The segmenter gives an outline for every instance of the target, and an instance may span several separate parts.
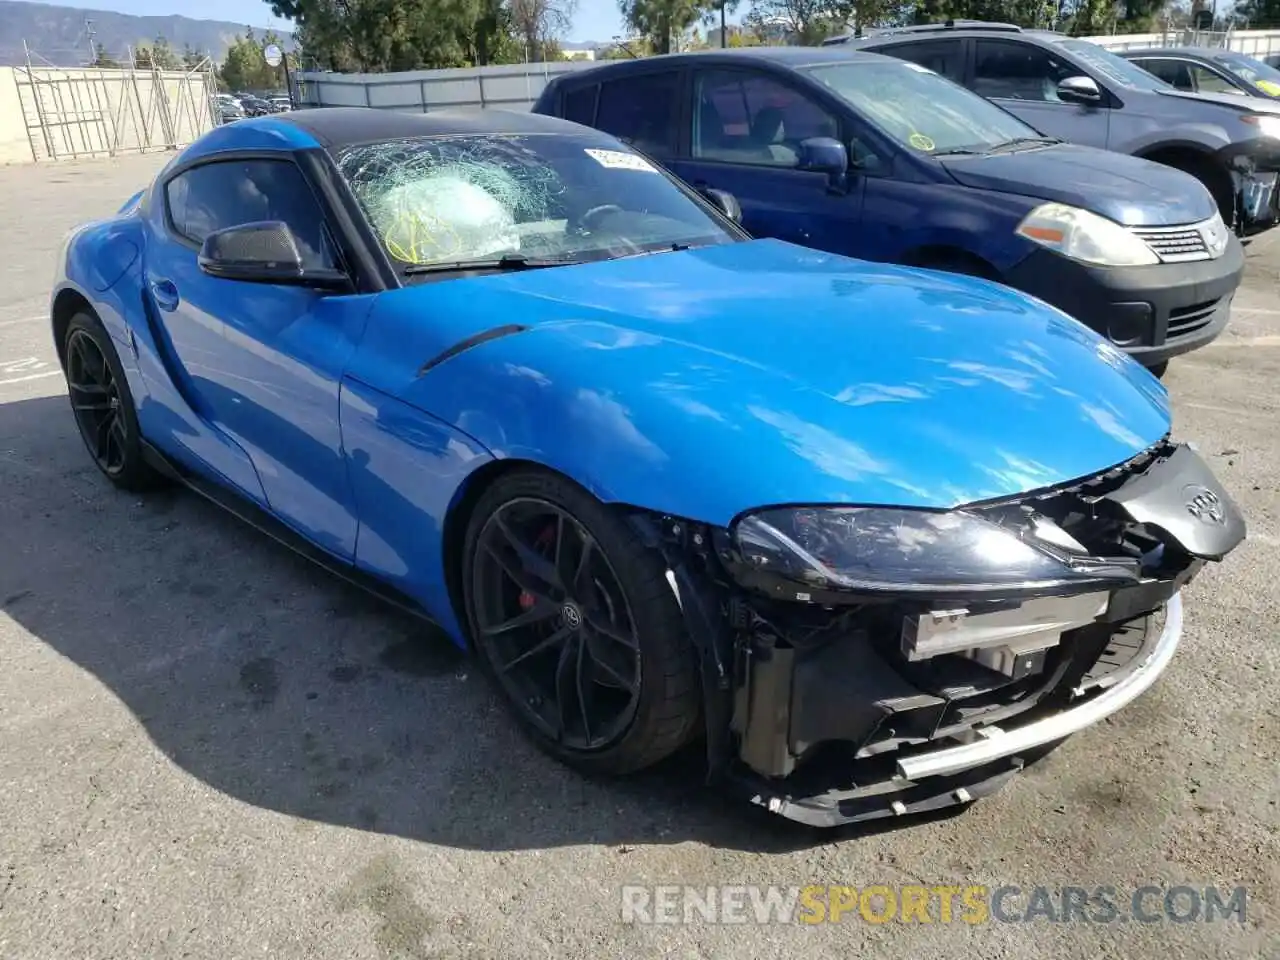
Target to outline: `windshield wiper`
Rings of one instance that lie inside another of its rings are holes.
[[[957,156],[972,156],[981,155],[982,151],[966,148],[956,148],[937,151],[927,154],[932,157]]]
[[[585,262],[574,258],[539,258],[513,253],[508,253],[496,258],[481,258],[459,261],[410,265],[403,270],[405,275],[412,275],[479,270],[517,271],[570,265]]]
[[[1063,143],[1063,139],[1052,137],[1038,136],[1016,138],[989,148],[988,153],[998,153],[1025,146],[1045,146]]]

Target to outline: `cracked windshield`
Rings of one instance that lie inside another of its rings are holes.
[[[933,155],[980,153],[1009,144],[1042,139],[1036,131],[995,105],[921,66],[911,63],[849,62],[808,68],[808,73],[852,104],[898,143],[918,152]],[[852,153],[866,163],[866,150],[855,141]]]
[[[703,209],[639,154],[618,149],[612,142],[566,135],[474,135],[445,138],[424,138],[360,145],[343,152],[337,161],[390,257],[403,271],[508,256],[570,262],[597,260],[731,242],[733,238]]]

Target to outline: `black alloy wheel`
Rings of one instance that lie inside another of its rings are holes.
[[[532,468],[506,474],[485,491],[472,516],[464,552],[464,592],[471,638],[482,663],[519,722],[543,749],[569,764],[598,773],[627,773],[658,762],[690,740],[700,713],[696,663],[680,611],[659,555],[643,545],[628,523],[581,488],[556,475]]]
[[[124,372],[109,335],[96,316],[82,312],[70,318],[63,341],[62,357],[70,402],[79,433],[99,470],[119,488],[135,492],[142,492],[162,485],[165,479],[146,461],[132,396]]]
[[[616,574],[585,527],[555,504],[533,498],[509,501],[490,517],[480,533],[474,571],[477,624],[495,676],[513,703],[523,706],[527,719],[546,736],[573,750],[592,751],[615,742],[634,716],[641,686],[640,646],[634,620]]]
[[[126,456],[126,425],[121,413],[121,399],[114,375],[99,346],[85,329],[76,329],[68,336],[66,344],[66,373],[71,402],[79,430],[88,450],[101,470],[109,477],[116,478],[124,471]]]

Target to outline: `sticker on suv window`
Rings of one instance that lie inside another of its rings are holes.
[[[620,169],[638,171],[657,172],[653,166],[643,158],[634,154],[612,150],[589,148],[585,148],[585,152],[603,166],[610,169]]]

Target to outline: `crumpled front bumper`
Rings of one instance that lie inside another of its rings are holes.
[[[1218,152],[1218,158],[1230,172],[1235,190],[1237,217],[1237,232],[1246,236],[1269,228],[1280,222],[1280,143],[1264,138],[1233,144]]]
[[[1132,581],[1075,593],[1047,592],[990,603],[900,600],[813,611],[798,629],[787,631],[782,608],[766,609],[767,629],[747,629],[736,646],[732,708],[726,717],[734,757],[722,770],[724,778],[749,800],[777,814],[815,826],[829,826],[935,810],[983,797],[1069,737],[1122,709],[1150,688],[1172,660],[1183,631],[1182,591],[1207,563],[1221,559],[1245,538],[1244,520],[1194,451],[1165,442],[1104,474],[1009,502],[977,506],[992,518],[1020,515],[1060,518],[1097,543],[1143,543],[1143,575]],[[813,617],[830,617],[835,626],[816,641],[809,640]]]
[[[858,786],[832,786],[830,782],[803,773],[776,781],[739,768],[730,776],[731,782],[753,802],[787,818],[815,826],[825,827],[936,810],[973,801],[998,790],[1005,781],[1070,736],[1096,724],[1130,704],[1152,686],[1169,665],[1182,637],[1183,619],[1181,595],[1175,592],[1164,606],[1164,622],[1123,669],[1105,675],[1087,692],[1078,687],[1065,692],[1067,699],[1049,694],[1035,707],[1017,715],[1008,723],[991,723],[954,736],[948,746],[926,745],[894,751],[880,767],[880,778]],[[798,696],[806,696],[804,688],[795,689]]]

